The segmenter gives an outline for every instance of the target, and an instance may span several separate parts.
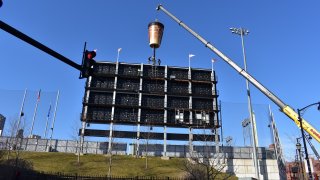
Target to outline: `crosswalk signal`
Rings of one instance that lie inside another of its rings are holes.
[[[93,59],[96,55],[96,50],[91,51],[85,50],[83,59],[82,64],[82,69],[80,78],[87,78],[92,75],[93,71],[93,67],[95,64],[95,60]]]

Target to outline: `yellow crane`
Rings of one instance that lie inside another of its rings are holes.
[[[300,128],[300,123],[298,115],[290,106],[286,104],[279,98],[264,86],[248,73],[243,69],[241,68],[228,57],[220,51],[214,46],[209,42],[190,28],[184,23],[168,11],[161,5],[158,5],[157,10],[161,10],[175,21],[182,27],[190,33],[200,41],[208,48],[216,54],[221,58],[241,75],[257,88],[271,100],[277,105],[278,105],[281,111],[291,119],[293,120],[296,125]],[[316,140],[320,143],[320,134],[318,130],[317,130],[310,124],[305,120],[301,118],[302,124],[302,128],[308,133]]]

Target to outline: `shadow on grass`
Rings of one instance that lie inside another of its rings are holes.
[[[30,174],[34,174],[37,173],[33,170],[33,166],[32,162],[22,159],[11,159],[7,160],[2,160],[0,163],[0,179],[26,179],[27,176],[28,178]]]

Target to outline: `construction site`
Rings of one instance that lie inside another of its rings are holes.
[[[204,48],[208,49],[246,81],[246,92],[247,103],[240,105],[245,107],[246,112],[240,111],[244,115],[240,117],[234,110],[225,113],[234,114],[239,119],[246,117],[241,120],[241,124],[232,123],[228,116],[222,114],[223,109],[220,97],[220,93],[225,90],[219,88],[218,72],[214,69],[215,58],[211,59],[211,68],[200,68],[191,66],[191,60],[195,55],[189,53],[188,67],[163,64],[163,59],[159,59],[158,54],[165,32],[164,25],[157,19],[148,23],[147,29],[149,45],[153,53],[144,64],[142,60],[136,63],[119,60],[122,48],[118,48],[116,60],[107,61],[95,59],[99,51],[89,49],[87,43],[84,44],[81,64],[76,63],[12,26],[0,20],[0,28],[8,34],[17,38],[59,60],[80,74],[78,79],[83,79],[84,87],[81,92],[81,113],[77,121],[80,126],[74,126],[76,134],[74,139],[67,140],[54,137],[55,124],[56,114],[59,104],[60,90],[55,93],[50,93],[38,91],[35,107],[27,107],[26,102],[30,101],[25,88],[20,110],[15,118],[8,118],[11,114],[0,111],[0,150],[11,151],[51,152],[72,153],[76,155],[80,164],[80,157],[89,154],[101,154],[106,155],[111,163],[113,155],[129,155],[136,158],[146,158],[146,163],[149,157],[161,157],[161,161],[169,161],[173,158],[184,158],[188,160],[191,170],[193,165],[199,165],[212,168],[216,171],[225,173],[243,180],[252,179],[275,180],[313,179],[317,180],[320,176],[320,157],[314,142],[320,142],[320,134],[312,124],[302,117],[305,110],[312,106],[317,106],[320,111],[320,102],[313,103],[303,108],[295,110],[250,74],[247,69],[245,49],[243,37],[249,34],[249,30],[242,28],[230,28],[232,33],[240,36],[242,41],[242,54],[244,62],[244,67],[242,67],[160,4],[155,9],[174,22],[189,35],[199,41]],[[290,160],[286,159],[275,118],[269,105],[263,130],[257,126],[262,120],[253,109],[250,86],[254,88],[275,105],[285,117],[291,122],[301,135],[292,138],[295,154]],[[40,126],[45,129],[43,137],[37,131],[37,119],[38,104],[41,109],[40,96],[46,104],[50,110],[38,115],[45,119]],[[231,130],[225,136],[224,121],[229,121],[228,125]],[[214,179],[203,171],[200,179]],[[258,137],[260,129],[269,139]],[[190,169],[188,178],[199,179],[199,177],[192,174]],[[234,138],[243,139],[243,143],[233,142]],[[111,165],[110,163],[108,176],[111,177]],[[258,139],[262,139],[263,143],[259,144]],[[242,135],[236,134],[240,131]]]

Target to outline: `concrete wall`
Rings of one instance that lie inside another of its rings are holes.
[[[255,170],[252,159],[227,159],[226,165],[225,172],[234,174],[238,177],[241,178],[250,177],[254,177],[255,175]],[[260,179],[267,180],[279,180],[280,178],[278,166],[277,161],[274,159],[259,159],[258,165],[259,164]]]

